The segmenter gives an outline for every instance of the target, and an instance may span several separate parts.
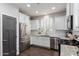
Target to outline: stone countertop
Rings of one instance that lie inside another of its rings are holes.
[[[52,38],[50,37],[54,37],[56,36],[52,36],[44,34],[35,34],[30,36],[42,37],[47,37]]]
[[[60,52],[61,50],[60,56],[77,56],[78,47],[76,46],[65,45],[61,45],[61,48]]]
[[[37,34],[36,35],[32,35],[30,36],[42,37],[51,37],[49,35]]]
[[[66,45],[70,45],[75,46],[79,46],[79,41],[75,40],[71,40],[61,39],[59,41],[60,46],[61,44]]]
[[[70,40],[70,38],[63,37],[59,38],[65,40]]]
[[[31,36],[42,37],[48,37],[53,38],[51,37],[60,38],[56,36],[52,36],[44,34],[31,34]],[[64,38],[63,37],[63,39],[64,39]],[[66,39],[67,39],[67,38],[66,37]]]
[[[75,40],[76,41],[71,40],[61,39],[59,41],[59,55],[64,56],[66,56],[75,55],[73,56],[77,55],[77,52],[79,48],[79,41]]]

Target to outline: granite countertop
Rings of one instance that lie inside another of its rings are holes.
[[[69,40],[70,40],[70,38],[63,37],[60,39]]]
[[[35,34],[37,35],[32,35],[30,36],[42,37],[49,37],[51,36],[47,35]]]
[[[67,45],[78,46],[79,46],[79,41],[75,40],[71,40],[61,39],[59,40],[59,44]]]
[[[77,55],[77,54],[79,47],[79,41],[76,40],[72,41],[74,40],[61,39],[59,41],[59,55],[67,56],[68,54],[68,56],[73,55]]]

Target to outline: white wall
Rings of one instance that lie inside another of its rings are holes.
[[[1,17],[1,14],[3,14],[11,16],[16,18],[17,24],[17,29],[16,27],[17,30],[16,35],[17,33],[17,38],[16,36],[17,42],[17,49],[16,50],[18,55],[19,53],[19,33],[18,29],[19,31],[19,26],[18,21],[19,23],[18,19],[19,21],[19,9],[11,4],[1,3],[0,6],[0,15]],[[0,55],[2,55],[3,50],[2,52],[3,49],[2,48],[2,19],[0,16]]]

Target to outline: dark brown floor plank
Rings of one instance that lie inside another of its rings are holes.
[[[56,51],[48,49],[41,48],[39,47],[31,46],[31,47],[20,54],[20,56],[58,56],[58,51]]]

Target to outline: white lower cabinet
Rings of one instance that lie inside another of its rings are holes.
[[[48,37],[40,37],[34,36],[36,37],[32,36],[31,39],[31,44],[40,46],[50,48],[50,38]]]

